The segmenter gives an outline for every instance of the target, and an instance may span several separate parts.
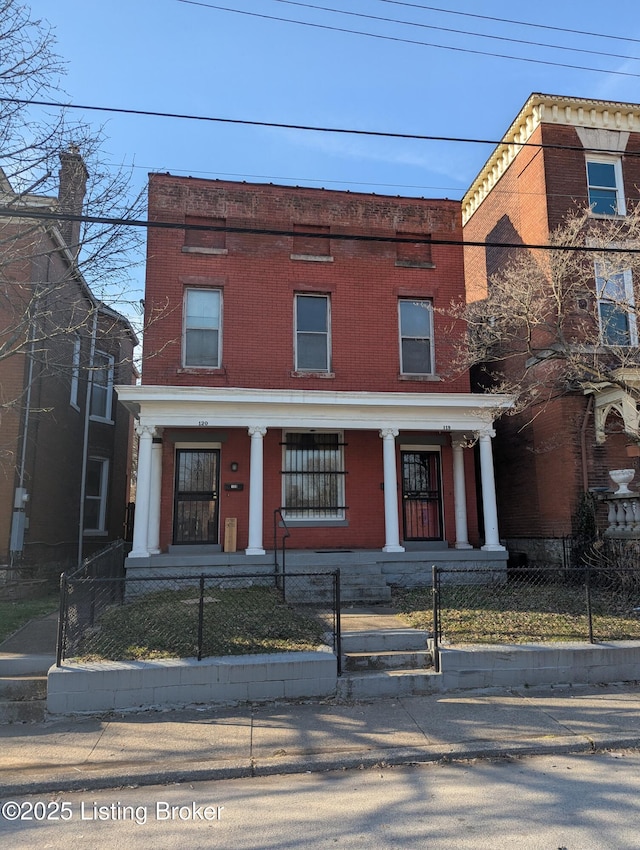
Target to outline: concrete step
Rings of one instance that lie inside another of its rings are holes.
[[[440,675],[432,671],[421,671],[389,670],[384,671],[365,673],[347,673],[338,678],[337,693],[338,697],[344,699],[373,699],[387,697],[397,697],[438,693],[440,689]]]
[[[383,652],[351,652],[343,655],[342,669],[347,672],[362,672],[387,669],[410,670],[431,668],[433,661],[432,653],[427,649],[413,652],[381,651]]]
[[[22,723],[29,722],[40,722],[45,720],[47,688],[47,675],[33,675],[25,674],[23,675],[0,677],[0,724]]]
[[[30,700],[46,698],[47,692],[47,675],[20,675],[16,676],[0,677],[0,700],[26,701]]]
[[[20,723],[44,722],[46,713],[46,699],[18,700],[4,700],[0,699],[0,725]]]
[[[343,631],[341,637],[342,649],[343,653],[375,653],[396,651],[397,652],[411,652],[427,650],[430,634],[425,630],[406,628],[399,629],[388,629],[356,631]]]
[[[379,586],[368,583],[360,586],[347,586],[341,585],[340,592],[341,603],[367,603],[372,604],[387,603],[391,601],[391,589],[386,585]],[[299,602],[309,604],[313,601],[322,604],[331,604],[333,597],[333,591],[325,585],[318,587],[304,587],[294,584],[294,580],[290,580],[285,584],[287,602]]]

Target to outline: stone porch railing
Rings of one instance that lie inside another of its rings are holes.
[[[640,539],[640,493],[629,493],[625,494],[607,493],[600,497],[607,509],[607,527],[604,533],[608,537],[628,539]]]

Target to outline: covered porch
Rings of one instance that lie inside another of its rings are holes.
[[[290,532],[288,566],[374,565],[390,579],[428,568],[441,561],[490,566],[507,560],[499,535],[492,453],[493,419],[512,402],[507,396],[486,396],[467,393],[386,393],[126,386],[117,388],[120,399],[136,417],[139,446],[136,509],[132,550],[127,561],[127,569],[273,569],[273,514],[280,509]],[[212,529],[208,540],[176,537],[176,518],[184,508],[175,495],[181,486],[180,458],[194,451],[211,453],[207,524]],[[476,443],[482,527],[476,528]],[[230,519],[235,525],[235,540],[225,535]]]

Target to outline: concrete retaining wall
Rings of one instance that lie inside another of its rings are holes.
[[[442,691],[465,689],[499,688],[570,684],[600,684],[640,680],[640,641],[618,641],[610,644],[569,643],[550,645],[537,644],[512,646],[488,645],[466,646],[462,649],[442,649],[440,655]]]
[[[336,693],[337,659],[332,653],[319,651],[290,653],[196,659],[166,659],[155,661],[68,663],[59,668],[51,667],[48,676],[47,710],[51,714],[69,714],[77,712],[99,712],[167,706],[178,707],[195,703],[225,703],[328,696]]]
[[[162,707],[177,707],[193,704],[226,704],[237,702],[336,696],[338,683],[336,657],[330,652],[319,651],[216,658],[127,662],[70,663],[49,669],[47,708],[51,715]],[[530,687],[550,685],[580,685],[640,681],[640,642],[621,641],[608,644],[569,643],[508,646],[481,645],[441,649],[439,674],[427,670],[415,675],[421,678],[410,693],[443,693],[462,690]],[[392,682],[394,671],[376,671],[378,686],[372,680],[364,698],[400,696],[396,683],[405,681],[406,675]],[[356,695],[348,686],[349,677],[344,675],[340,692]]]

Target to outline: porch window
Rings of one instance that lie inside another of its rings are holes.
[[[345,477],[342,434],[338,433],[304,432],[287,432],[283,445],[283,503],[286,519],[325,520],[343,520],[345,514],[344,481]]]

